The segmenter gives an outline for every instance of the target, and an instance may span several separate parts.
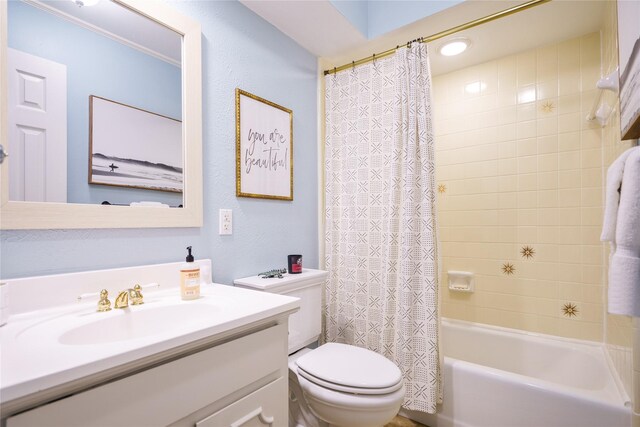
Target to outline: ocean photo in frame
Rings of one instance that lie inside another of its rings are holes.
[[[246,197],[285,200],[289,201],[293,200],[293,114],[291,110],[237,88],[236,93],[236,196],[241,197]]]
[[[182,126],[181,121],[100,97],[92,95],[88,98],[90,102],[90,126],[89,183],[94,184],[145,189],[151,190],[183,193]]]
[[[617,1],[618,29],[619,66],[620,80],[620,112],[621,140],[640,139],[640,1]]]

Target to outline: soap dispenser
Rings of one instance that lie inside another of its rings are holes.
[[[184,300],[191,300],[199,298],[200,294],[200,268],[198,264],[194,262],[194,258],[191,252],[193,247],[187,247],[188,255],[184,264],[182,264],[180,271],[180,276],[181,298]]]

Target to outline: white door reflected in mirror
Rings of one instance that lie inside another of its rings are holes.
[[[67,202],[67,82],[66,69],[64,65],[10,48],[8,52],[8,97],[9,103],[8,118],[12,151],[9,183],[10,187],[9,198],[14,201],[47,202]]]

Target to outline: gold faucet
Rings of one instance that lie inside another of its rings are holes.
[[[129,291],[131,290],[124,290],[126,291],[121,291],[116,298],[114,306],[116,309],[120,309],[128,307],[129,303]]]
[[[128,289],[119,293],[115,301],[115,308],[120,309],[125,308],[129,306],[129,300],[131,300],[131,305],[139,305],[144,303],[140,285],[136,284],[133,288]]]

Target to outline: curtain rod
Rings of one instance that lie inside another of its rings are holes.
[[[456,33],[465,30],[517,13],[550,1],[552,0],[530,0],[530,1],[495,13],[454,27],[429,36],[416,39],[412,41],[426,43],[434,41]],[[385,51],[338,67],[324,71],[324,75],[333,74],[343,70],[373,61],[393,54],[399,47],[399,46]],[[406,44],[410,45],[411,41]]]

